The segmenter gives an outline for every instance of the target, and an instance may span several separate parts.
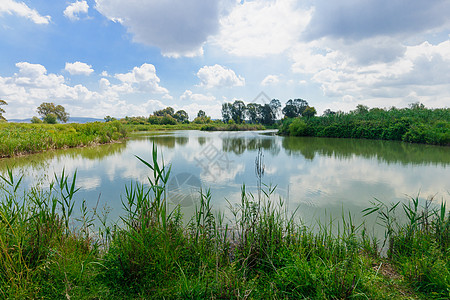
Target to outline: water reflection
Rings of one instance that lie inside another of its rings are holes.
[[[191,187],[199,185],[202,190],[211,189],[212,201],[215,208],[225,211],[229,204],[239,203],[242,186],[245,182],[247,190],[254,193],[256,189],[255,160],[257,149],[261,148],[264,154],[265,174],[262,182],[278,186],[272,199],[284,198],[292,209],[298,208],[298,215],[307,220],[326,214],[340,215],[343,208],[359,215],[374,197],[384,201],[395,201],[420,192],[422,198],[436,194],[439,201],[448,200],[450,187],[448,166],[450,162],[450,149],[446,147],[406,144],[397,142],[319,138],[305,138],[272,136],[257,132],[220,132],[177,131],[165,132],[140,133],[124,143],[48,152],[27,156],[0,160],[0,173],[4,174],[7,167],[11,168],[16,175],[25,174],[24,184],[46,186],[53,177],[53,173],[60,174],[63,169],[69,174],[77,171],[78,185],[81,189],[78,196],[94,206],[100,196],[101,204],[112,208],[111,219],[117,218],[121,211],[121,196],[124,192],[124,187],[132,181],[146,183],[151,171],[136,159],[136,155],[150,162],[153,142],[155,143],[166,164],[171,164],[173,178],[190,178],[189,184],[183,185],[178,181],[172,192],[176,194],[176,200],[182,204],[186,218],[194,209],[199,191]],[[225,156],[227,164],[220,164]]]
[[[324,155],[330,157],[335,157],[341,159],[347,159],[356,156],[370,159],[375,158],[383,162],[390,163],[413,164],[431,164],[446,165],[450,164],[450,151],[449,147],[403,143],[394,141],[372,140],[340,139],[330,138],[293,137],[284,137],[282,145],[288,155],[301,155],[307,159],[313,160],[316,155]]]

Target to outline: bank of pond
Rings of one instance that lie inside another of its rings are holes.
[[[211,194],[207,189],[200,192],[194,214],[189,222],[183,222],[183,217],[179,206],[169,204],[167,189],[171,167],[162,163],[154,146],[150,161],[135,158],[148,167],[149,175],[146,184],[135,181],[124,187],[120,220],[111,224],[107,218],[107,212],[98,207],[88,207],[87,202],[75,203],[77,173],[56,175],[50,187],[21,190],[21,177],[16,177],[8,169],[0,176],[0,297],[6,299],[42,298],[49,299],[310,299],[448,299],[450,295],[450,218],[443,199],[430,199],[423,203],[415,196],[407,201],[389,204],[374,200],[371,206],[360,213],[365,216],[376,216],[385,233],[382,238],[377,237],[364,221],[359,224],[354,223],[352,215],[343,212],[341,218],[315,224],[305,224],[293,213],[286,209],[285,201],[275,196],[276,188],[262,185],[257,191],[249,192],[243,185],[239,203],[229,204],[228,218],[214,210],[211,203]]]
[[[413,108],[398,109],[394,108],[388,110],[376,108],[370,110],[357,111],[353,111],[349,113],[335,113],[326,115],[319,117],[304,117],[285,119],[282,122],[280,133],[284,135],[347,138],[389,140],[396,140],[405,142],[450,146],[450,109],[446,108],[441,109]]]

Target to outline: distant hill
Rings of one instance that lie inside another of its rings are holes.
[[[100,122],[104,122],[104,119],[91,118],[85,117],[70,117],[68,123],[81,123],[96,122],[96,121]],[[26,118],[28,119],[8,119],[8,122],[25,123],[29,123],[31,122],[31,118]]]

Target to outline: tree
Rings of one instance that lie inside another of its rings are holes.
[[[228,123],[229,121],[232,117],[232,104],[230,103],[223,103],[222,106],[222,118],[224,123]]]
[[[187,112],[183,110],[181,110],[177,111],[174,115],[174,117],[177,121],[178,122],[182,123],[188,121],[189,117]]]
[[[247,106],[246,114],[248,118],[251,123],[260,123],[261,121],[261,105],[256,103],[249,103]]]
[[[232,119],[233,119],[235,123],[240,124],[244,120],[245,116],[246,107],[243,101],[241,100],[235,100],[233,104],[232,103],[231,113]]]
[[[276,118],[276,112],[270,104],[266,104],[261,107],[261,123],[271,125],[269,124],[273,124]]]
[[[280,110],[281,106],[281,104],[280,100],[276,99],[272,99],[269,105],[271,105],[270,106],[275,117],[274,119],[276,119]]]
[[[42,123],[42,119],[41,121],[38,117],[34,116],[31,118],[31,123],[35,124],[39,124]]]
[[[69,119],[69,114],[66,112],[64,107],[60,105],[55,106],[55,104],[53,103],[47,103],[43,102],[37,109],[38,114],[42,117],[43,121],[47,123],[46,120],[48,121],[52,121],[53,123],[53,116],[47,117],[51,114],[56,115],[54,123],[55,121],[56,124],[56,119],[62,121],[60,122],[66,123]]]
[[[199,110],[197,114],[198,119],[199,118],[206,117],[206,114],[203,110]]]
[[[316,115],[317,112],[315,108],[313,107],[308,106],[304,111],[303,114],[304,117],[309,118],[310,118]]]
[[[107,116],[104,118],[105,122],[111,122],[116,120],[116,118],[112,117],[108,115],[109,116]]]
[[[286,116],[284,117],[292,118],[297,117],[302,115],[304,111],[308,106],[308,102],[306,100],[300,99],[293,99],[295,100],[289,99],[286,103],[285,107],[283,108],[282,113]]]
[[[416,102],[408,104],[409,108],[413,110],[417,110],[424,109],[426,108],[424,104],[419,102]]]
[[[158,116],[163,117],[166,115],[168,115],[172,117],[174,117],[174,113],[175,113],[174,109],[171,107],[166,107],[166,108],[159,110],[155,111],[153,114],[154,116]]]
[[[361,104],[358,104],[356,107],[356,108],[353,112],[357,114],[367,114],[369,111],[369,107]]]
[[[5,113],[5,110],[1,108],[0,109],[0,122],[1,120],[6,121],[6,118],[4,118],[3,113]],[[5,101],[0,99],[0,105],[7,105],[7,102]]]
[[[56,124],[57,122],[57,115],[53,113],[51,113],[47,114],[43,119],[43,122],[49,124]]]
[[[335,112],[330,109],[326,109],[323,113],[323,116],[329,116],[336,115],[336,112]]]

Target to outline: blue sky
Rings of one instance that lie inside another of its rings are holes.
[[[105,0],[59,1],[37,0],[30,1],[0,0],[0,98],[8,102],[4,116],[8,119],[33,117],[42,101],[63,105],[71,116],[102,118],[107,115],[118,117],[131,116],[147,116],[155,110],[170,106],[187,111],[192,119],[201,108],[214,118],[219,118],[222,103],[241,99],[250,103],[263,91],[271,98],[277,98],[284,104],[288,99],[304,98],[321,113],[326,109],[349,111],[362,104],[372,107],[404,107],[419,100],[428,107],[448,107],[450,102],[450,0],[345,0],[337,1],[315,0],[263,0],[247,1],[225,0]]]

